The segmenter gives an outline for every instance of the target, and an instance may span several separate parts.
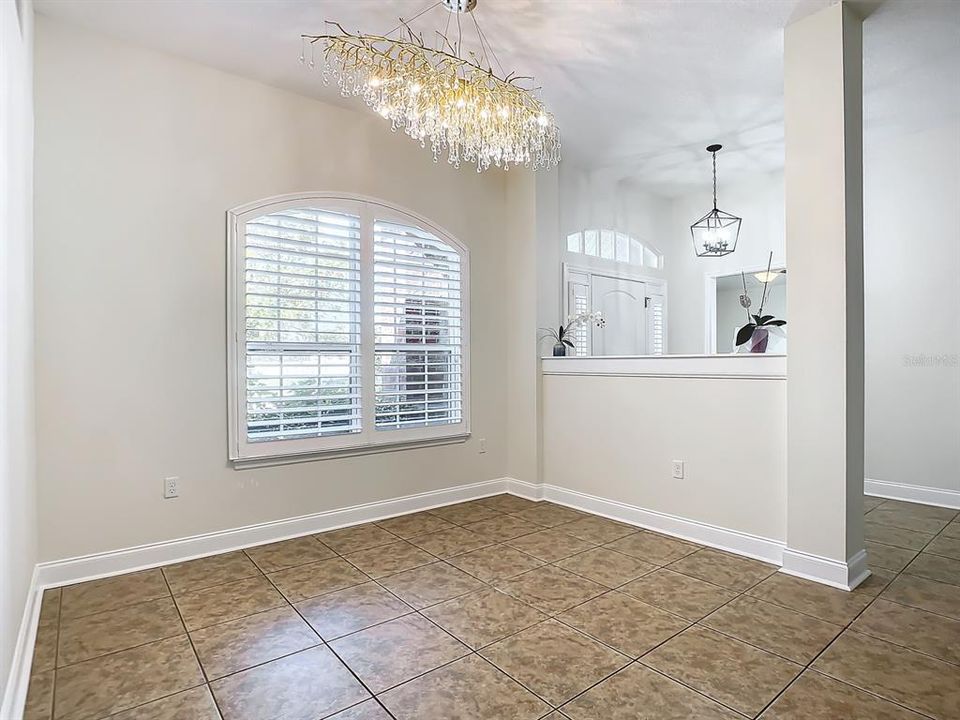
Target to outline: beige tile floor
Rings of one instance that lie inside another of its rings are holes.
[[[655,720],[761,718],[768,720],[891,720],[960,718],[960,522],[956,511],[866,497],[866,532],[874,576],[851,594],[776,573],[774,567],[554,505],[502,495],[389,520],[48,591],[44,596],[26,715],[27,720],[322,720]]]

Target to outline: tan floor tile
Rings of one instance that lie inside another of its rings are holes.
[[[190,633],[197,654],[208,678],[212,680],[319,644],[320,638],[292,607],[282,607],[202,629]]]
[[[439,604],[425,610],[423,614],[474,650],[495,642],[544,620],[547,616],[523,602],[493,588],[479,593],[474,593]]]
[[[882,592],[897,575],[895,572],[884,569],[876,568],[872,568],[867,578],[850,593],[856,596],[862,596],[874,598]]]
[[[292,603],[366,582],[370,579],[345,559],[335,558],[272,573],[268,577],[281,593]]]
[[[557,562],[556,565],[607,587],[614,588],[656,570],[658,566],[650,564],[628,555],[606,548],[594,548]]]
[[[642,531],[606,545],[606,547],[624,553],[653,564],[666,565],[699,550],[699,546],[652,532]]]
[[[958,510],[943,507],[896,500],[887,500],[881,507],[882,510],[899,512],[905,515],[926,518],[935,519],[948,522],[957,518]]]
[[[146,704],[110,717],[109,720],[222,720],[208,686],[201,686]]]
[[[697,621],[727,602],[735,596],[734,592],[695,578],[689,577],[663,568],[624,585],[620,590],[644,602],[693,621]]]
[[[778,572],[748,591],[748,595],[840,625],[846,625],[869,603],[872,597],[868,592],[848,592]]]
[[[606,592],[608,588],[554,566],[544,566],[514,578],[498,581],[495,586],[501,590],[547,614],[556,614]]]
[[[740,596],[705,618],[701,624],[798,663],[807,664],[833,640],[842,631],[843,627],[770,603],[746,596]]]
[[[411,606],[420,609],[487,587],[484,583],[456,568],[443,562],[437,562],[393,575],[381,580],[381,584]]]
[[[409,615],[361,631],[335,641],[330,646],[374,693],[378,693],[468,654],[470,649],[426,619],[417,615]]]
[[[508,494],[502,494],[475,501],[484,507],[503,513],[512,513],[521,511],[535,506],[539,503],[528,499]]]
[[[880,597],[896,602],[960,620],[960,586],[908,575],[900,575],[883,592]]]
[[[956,664],[960,664],[960,621],[940,616],[918,609],[880,599],[876,599],[851,625],[852,630],[897,644]]]
[[[897,572],[903,570],[917,554],[917,551],[866,541],[865,546],[867,553],[867,560],[869,568],[879,568]]]
[[[566,533],[578,538],[598,545],[615,541],[624,537],[638,532],[639,528],[598,516],[586,515],[579,519],[564,525],[562,529]]]
[[[537,525],[512,515],[501,515],[491,519],[468,524],[464,528],[487,538],[493,542],[504,542],[517,537],[542,530],[542,526]]]
[[[168,597],[81,617],[65,619],[61,622],[59,636],[58,665],[62,666],[72,664],[113,652],[184,634],[185,630],[172,598]]]
[[[812,671],[806,671],[761,716],[762,720],[921,720],[921,716],[846,684]]]
[[[802,671],[801,666],[706,628],[694,626],[644,656],[642,662],[703,693],[720,703],[751,716],[756,715],[789,683]]]
[[[398,617],[413,612],[413,609],[372,581],[345,589],[309,599],[297,604],[296,608],[325,640],[329,641],[348,634]]]
[[[481,549],[449,558],[447,562],[481,580],[486,582],[513,577],[544,565],[544,562],[505,545],[492,545]]]
[[[585,635],[556,621],[548,620],[483,649],[480,654],[513,678],[554,706],[560,705],[630,662],[629,658],[599,643]]]
[[[546,502],[541,502],[536,505],[512,514],[521,519],[545,527],[554,527],[583,518],[585,514],[575,510],[562,506]]]
[[[181,594],[176,597],[177,605],[188,630],[194,630],[235,619],[273,608],[285,605],[286,601],[267,578],[262,576],[253,577],[219,585],[199,591]]]
[[[56,665],[60,615],[61,590],[59,588],[45,590],[41,599],[41,606],[36,635],[34,641],[34,648],[31,669],[33,673],[53,669]]]
[[[188,638],[182,636],[103,656],[57,670],[55,693],[55,718],[98,718],[115,713],[203,684],[204,678]]]
[[[730,589],[742,592],[777,571],[776,566],[712,549],[702,549],[671,564],[668,569]]]
[[[591,548],[592,544],[574,537],[563,532],[559,529],[548,529],[509,540],[506,544],[529,555],[548,562],[554,562]]]
[[[166,566],[162,569],[170,588],[174,594],[201,590],[216,585],[261,574],[256,566],[241,550]]]
[[[951,558],[956,560],[960,560],[960,537],[952,537],[941,534],[937,537],[925,548],[925,552]]]
[[[91,581],[62,588],[61,617],[78,617],[137,603],[169,596],[169,591],[159,568]]]
[[[488,538],[462,528],[457,527],[450,529],[415,537],[410,540],[412,544],[440,558],[447,558],[469,552],[493,544]]]
[[[865,540],[877,543],[919,551],[935,536],[931,533],[922,533],[868,521],[864,523]]]
[[[329,720],[393,720],[375,699],[370,699],[336,714],[330,717]]]
[[[917,532],[932,534],[938,533],[947,525],[947,521],[915,516],[895,509],[887,509],[882,506],[869,513],[868,517],[871,522],[887,525]]]
[[[50,720],[53,712],[54,686],[54,669],[40,671],[32,671],[29,682],[27,695],[24,708],[23,720]]]
[[[636,658],[688,627],[690,622],[619,592],[610,592],[558,615],[557,619],[599,640],[626,655]]]
[[[537,720],[551,709],[548,705],[486,661],[476,656],[470,656],[435,670],[389,691],[380,698],[397,720],[424,720],[429,718],[451,720]]]
[[[385,545],[396,542],[398,537],[372,523],[364,524],[330,531],[314,536],[337,553],[346,554]]]
[[[59,623],[61,614],[62,588],[51,588],[44,591],[41,600],[41,608],[38,622],[41,624],[55,624]],[[75,588],[80,586],[72,586]]]
[[[632,664],[591,689],[562,708],[565,715],[573,720],[739,720],[741,716],[670,679],[642,665]]]
[[[916,576],[960,586],[960,560],[934,555],[923,551],[903,570],[904,574]]]
[[[947,537],[960,538],[960,521],[956,520],[946,526],[943,530],[942,535]]]
[[[865,513],[868,513],[872,510],[881,505],[885,502],[885,498],[869,497],[865,497],[863,501],[863,505]]]
[[[335,557],[335,553],[312,536],[306,536],[246,549],[246,554],[264,573],[268,573]]]
[[[399,537],[406,539],[455,527],[453,524],[436,515],[426,512],[420,512],[379,521],[377,525]]]
[[[212,682],[211,687],[226,720],[266,720],[271,717],[286,720],[317,720],[351,706],[370,697],[364,688],[327,647],[319,646]]]
[[[471,501],[472,502],[463,503],[432,509],[429,512],[457,525],[465,525],[496,517],[500,514],[493,510]]]
[[[815,661],[812,667],[835,678],[941,720],[960,717],[960,668],[925,655],[870,637],[848,630]]]
[[[400,541],[395,543],[348,554],[343,557],[370,577],[377,579],[436,561],[436,558],[419,548],[405,541]]]

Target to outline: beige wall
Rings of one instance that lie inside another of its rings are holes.
[[[37,38],[37,207],[37,359],[41,560],[51,560],[295,516],[503,476],[506,469],[506,360],[499,339],[507,318],[505,176],[434,164],[430,154],[365,110],[349,111],[41,18]],[[235,472],[226,462],[225,313],[225,210],[271,195],[306,190],[333,190],[374,196],[420,213],[444,227],[470,248],[472,265],[472,439],[466,444]],[[181,498],[161,499],[162,477],[181,476]],[[478,438],[487,438],[488,453],[478,454]]]
[[[37,524],[34,483],[33,349],[32,254],[32,172],[33,128],[32,61],[33,25],[32,2],[21,3],[19,17],[15,3],[0,3],[0,159],[0,333],[0,703],[13,701],[2,689],[15,690],[6,683],[37,553]],[[8,717],[6,704],[0,707],[0,717]]]
[[[545,375],[543,382],[543,455],[545,483],[646,509],[777,541],[785,540],[786,484],[786,382],[782,379],[611,376],[602,375]],[[672,479],[672,460],[685,461],[685,479]],[[738,362],[741,358],[709,358],[707,362]]]

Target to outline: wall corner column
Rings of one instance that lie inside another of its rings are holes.
[[[787,541],[782,570],[850,590],[869,576],[863,542],[864,400],[862,169],[862,20],[842,2],[789,25],[784,34],[786,256],[789,269],[790,344],[787,387],[788,408]]]

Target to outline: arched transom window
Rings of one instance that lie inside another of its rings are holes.
[[[611,229],[589,229],[584,231],[568,234],[566,241],[567,251],[592,257],[656,269],[662,269],[663,255],[651,246],[625,233]]]

